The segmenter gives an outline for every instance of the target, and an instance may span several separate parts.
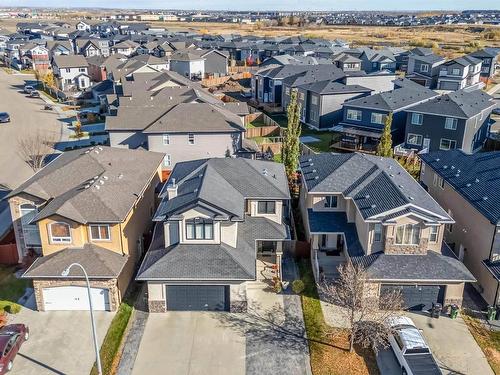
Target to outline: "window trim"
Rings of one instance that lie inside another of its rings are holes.
[[[162,136],[162,141],[163,145],[170,145],[170,134],[166,133],[165,132]]]
[[[425,73],[429,72],[429,64],[421,64],[420,67],[420,72]],[[425,66],[425,70],[424,68]]]
[[[371,115],[371,119],[370,119],[372,124],[377,124],[381,125],[384,124],[384,119],[385,115],[381,113],[376,112],[372,112]],[[374,116],[380,116],[380,122],[376,121],[374,121]]]
[[[438,242],[439,234],[439,227],[437,226],[430,226],[429,241],[429,243],[436,243]],[[432,238],[434,235],[435,237],[435,239],[433,241]],[[434,234],[433,231],[435,228],[436,232]]]
[[[201,218],[192,218],[194,219],[189,219],[185,221],[185,239],[188,241],[214,241],[214,224],[213,220],[209,219]],[[202,225],[202,234],[201,238],[197,238],[197,225]],[[207,238],[206,235],[206,230],[207,226],[211,226],[211,237]],[[192,226],[192,237],[189,236],[188,226]]]
[[[91,241],[96,242],[111,242],[111,234],[110,225],[108,224],[89,224],[89,237]],[[93,238],[92,227],[96,227],[98,228],[99,236],[100,237],[101,235],[100,227],[106,227],[107,229],[108,238],[97,238]]]
[[[423,136],[419,134],[412,133],[408,133],[407,138],[407,144],[417,146],[422,146]],[[419,138],[420,140],[420,142],[414,143],[415,142],[410,142],[410,137],[417,137],[417,142]]]
[[[450,117],[446,117],[445,120],[445,129],[448,130],[455,130],[457,129],[458,119],[456,118]],[[451,121],[451,127],[450,124],[450,119]]]
[[[269,200],[266,200],[262,201],[257,201],[257,214],[260,215],[275,215],[276,213],[276,201]],[[263,211],[261,211],[261,204],[264,204],[265,206],[265,210]],[[272,211],[269,211],[269,206],[272,206]]]
[[[440,140],[439,149],[445,151],[456,149],[456,140],[449,139],[445,138],[441,138]],[[449,141],[450,143],[448,148],[443,148],[442,143],[444,141]],[[453,142],[454,146],[455,147],[451,147]]]
[[[346,115],[346,119],[354,121],[362,121],[362,111],[354,109],[347,109]],[[355,118],[349,115],[352,114],[354,113],[356,114],[356,118]],[[359,113],[359,118],[358,116]]]
[[[49,224],[48,223],[48,228],[50,240],[51,245],[52,244],[71,244],[72,242],[71,230],[71,226],[67,223],[59,221],[57,222],[53,222]],[[67,226],[69,229],[69,237],[54,237],[52,231],[52,226],[56,224],[61,224]]]
[[[164,159],[163,157],[163,161],[162,163],[164,167],[170,167],[172,164],[171,155],[169,154],[165,154]]]
[[[338,208],[338,196],[336,195],[329,195],[324,197],[324,208]],[[335,202],[335,205],[332,205],[333,202]]]
[[[412,125],[416,125],[421,126],[423,123],[423,114],[421,113],[416,112],[412,112],[411,119],[411,121],[410,121]],[[415,122],[414,119],[417,117],[417,115],[420,120],[419,122]]]
[[[405,245],[418,246],[420,242],[421,238],[421,232],[422,232],[420,227],[419,224],[404,224],[395,227],[395,231],[394,244],[397,245]],[[401,242],[398,242],[397,237],[397,233],[399,228],[403,228],[403,230]],[[418,230],[418,243],[414,243],[413,241],[415,228],[419,229]],[[411,231],[407,238],[409,238],[411,242],[405,242],[405,238],[407,237],[407,231],[409,227],[411,227]]]
[[[195,134],[193,133],[188,133],[188,144],[191,145],[195,145]]]
[[[381,223],[375,223],[373,229],[374,233],[373,238],[373,242],[380,242],[382,241],[382,237],[383,227]],[[377,231],[377,228],[380,228],[380,231]],[[378,236],[378,240],[377,238]]]

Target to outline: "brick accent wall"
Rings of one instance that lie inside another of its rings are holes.
[[[37,279],[33,280],[33,284],[37,308],[40,311],[44,311],[43,288],[69,286],[86,286],[86,282],[83,280],[61,279]],[[107,280],[90,280],[91,287],[102,288],[108,289],[109,293],[110,310],[115,312],[120,303],[119,293],[117,285],[116,279],[109,279]]]
[[[166,312],[166,305],[164,300],[148,300],[148,309],[150,313],[161,313]]]
[[[421,237],[419,245],[395,245],[395,239],[391,237],[386,237],[385,242],[385,247],[384,252],[387,254],[410,254],[425,255],[428,250],[428,239]]]

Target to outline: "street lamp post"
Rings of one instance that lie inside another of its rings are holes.
[[[93,308],[91,295],[91,291],[89,279],[86,271],[82,265],[78,263],[72,263],[60,274],[65,277],[69,275],[70,269],[75,266],[80,268],[84,274],[87,286],[88,295],[90,311],[92,328],[94,345],[96,357],[97,370],[99,375],[102,375],[102,370],[99,352],[99,349],[96,329],[93,311]]]

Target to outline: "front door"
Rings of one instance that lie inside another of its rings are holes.
[[[423,141],[423,149],[427,149],[427,151],[429,151],[430,143],[430,138],[424,138]]]

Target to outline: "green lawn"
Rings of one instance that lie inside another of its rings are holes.
[[[14,274],[15,268],[11,266],[0,266],[0,312],[4,311],[12,313],[20,312],[21,306],[17,304],[18,299],[23,296],[27,287],[29,286],[29,280],[16,278]]]
[[[327,152],[331,151],[330,144],[336,141],[336,139],[341,135],[327,131],[318,131],[310,129],[306,126],[302,126],[302,131],[301,136],[310,136],[319,139],[319,142],[309,143],[304,144],[313,150],[313,151],[318,152]]]
[[[100,355],[103,374],[114,374],[118,364],[119,358],[119,353],[126,329],[133,311],[133,307],[137,298],[139,295],[140,289],[137,284],[132,284],[127,292],[127,295],[121,303],[115,316],[112,321],[104,339],[103,343],[100,349]],[[91,371],[91,375],[96,375],[98,374],[96,366],[94,365]]]

